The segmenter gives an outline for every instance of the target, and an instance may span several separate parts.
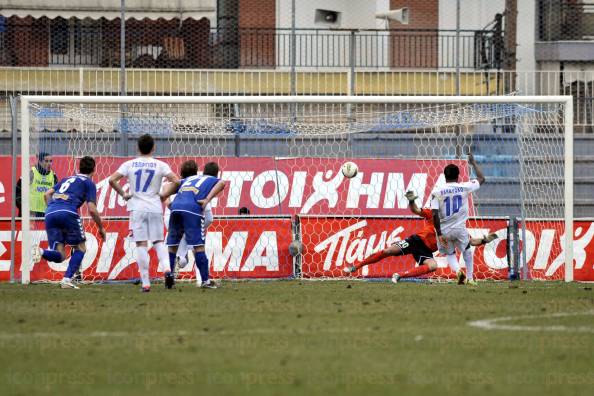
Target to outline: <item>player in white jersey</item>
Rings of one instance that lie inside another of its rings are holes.
[[[486,181],[473,156],[469,153],[468,160],[476,173],[476,178],[468,182],[459,182],[459,169],[455,164],[450,164],[445,167],[444,172],[446,183],[433,189],[431,195],[431,206],[439,251],[447,256],[448,265],[457,276],[459,284],[464,284],[467,278],[469,283],[474,284],[473,273],[473,257],[466,223],[469,213],[468,195],[477,190]],[[456,249],[463,255],[466,265],[466,274],[460,270],[456,254]]]
[[[150,291],[148,241],[152,242],[161,266],[165,271],[165,286],[170,289],[173,284],[173,275],[169,269],[169,263],[168,250],[164,242],[163,204],[159,195],[164,177],[170,182],[179,185],[179,179],[166,163],[152,157],[155,147],[155,142],[151,135],[146,134],[139,137],[138,141],[139,157],[125,162],[118,169],[109,179],[110,186],[127,201],[127,209],[130,213],[129,227],[130,231],[130,237],[136,244],[137,262],[141,278],[143,291]],[[127,178],[129,183],[129,192],[125,192],[118,182],[123,178]]]

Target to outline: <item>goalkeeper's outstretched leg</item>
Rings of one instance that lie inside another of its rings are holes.
[[[365,266],[373,264],[392,256],[396,257],[411,254],[419,265],[417,267],[401,273],[395,273],[391,279],[395,282],[403,278],[408,278],[419,277],[437,270],[437,264],[433,256],[433,252],[437,250],[437,246],[432,241],[419,235],[414,234],[404,240],[398,241],[388,248],[371,255],[358,264],[346,267],[342,270],[346,273],[353,273]],[[489,243],[498,237],[494,232],[481,238],[470,238],[470,246],[479,246]],[[427,246],[428,242],[432,246]]]
[[[404,240],[398,241],[391,246],[381,251],[375,253],[356,265],[344,268],[344,272],[349,273],[353,273],[365,266],[376,263],[387,257],[396,256],[402,256],[411,254],[420,265],[416,268],[409,271],[408,277],[416,277],[433,271],[438,267],[433,257],[433,252],[425,243],[419,235],[414,234]]]

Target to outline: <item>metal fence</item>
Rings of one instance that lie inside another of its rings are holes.
[[[131,69],[126,71],[127,95],[348,95],[529,95],[574,95],[575,133],[594,133],[594,72],[568,71],[508,72],[500,71],[466,72],[431,71],[425,70],[403,71],[354,71],[348,70],[299,71],[294,74],[289,71],[275,70],[195,70]],[[120,88],[120,70],[110,68],[0,68],[0,96],[28,94],[87,95],[118,95]],[[8,104],[4,101],[0,106],[0,131],[10,131]]]
[[[538,23],[538,38],[542,41],[561,41],[584,40],[590,40],[594,39],[594,1],[590,0],[539,0],[537,14],[539,16]]]
[[[315,69],[356,67],[373,68],[429,68],[496,69],[500,68],[504,51],[503,33],[500,29],[480,30],[398,29],[321,29],[251,28],[228,29],[210,28],[206,19],[198,21],[184,21],[176,25],[175,21],[128,21],[126,29],[126,68],[165,68],[170,69],[207,68],[229,69],[246,68],[265,68],[269,69],[294,67]],[[120,66],[120,33],[115,22],[106,20],[52,19],[42,18],[26,25],[8,21],[0,33],[0,66],[53,67],[57,66],[116,67]]]

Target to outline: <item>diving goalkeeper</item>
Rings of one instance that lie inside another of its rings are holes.
[[[395,242],[392,246],[375,253],[356,265],[348,266],[342,269],[346,273],[354,273],[364,266],[376,263],[387,257],[394,256],[403,256],[411,254],[419,265],[402,273],[394,273],[392,277],[392,282],[397,283],[400,279],[418,277],[432,272],[437,269],[437,263],[433,256],[433,252],[438,250],[431,209],[427,208],[421,209],[416,205],[415,200],[418,198],[413,191],[407,191],[405,195],[409,202],[409,209],[415,214],[420,216],[425,219],[423,227],[419,232],[408,237],[406,239]],[[478,246],[486,244],[497,238],[496,233],[491,233],[481,238],[470,238],[470,246]]]

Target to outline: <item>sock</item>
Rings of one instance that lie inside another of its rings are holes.
[[[199,286],[201,283],[201,279],[200,272],[197,265],[195,267],[194,265],[196,278],[196,282]]]
[[[187,251],[193,249],[193,247],[189,247],[187,244],[187,240],[186,239],[185,234],[184,234],[179,243],[177,252],[180,257],[185,254],[187,254]]]
[[[173,273],[175,267],[176,257],[177,256],[176,253],[170,252],[168,253],[169,257],[169,261],[170,269]]]
[[[82,251],[78,250],[74,250],[71,256],[69,264],[67,269],[64,275],[64,278],[68,278],[68,279],[72,278],[72,277],[80,267],[81,264],[84,257],[84,253]]]
[[[209,266],[208,259],[206,256],[205,252],[195,252],[195,257],[196,265],[200,273],[201,280],[203,283],[209,280]]]
[[[170,266],[170,259],[168,251],[168,249],[163,242],[156,242],[153,246],[156,252],[159,262],[160,267],[164,269],[162,270],[166,273],[171,271]]]
[[[185,255],[181,255],[178,250],[177,256],[179,261],[180,267],[185,267],[188,263],[188,255],[187,257],[188,252],[184,252],[186,253]]]
[[[57,250],[44,249],[42,255],[42,257],[48,261],[59,263],[63,261],[62,256]]]
[[[466,271],[466,276],[468,280],[473,280],[473,253],[472,248],[467,248],[469,249],[464,250],[463,255],[464,261],[465,259]]]
[[[459,266],[458,261],[455,254],[456,253],[449,255],[447,255],[447,261],[450,268],[455,275],[458,272],[459,268]]]
[[[356,265],[357,270],[358,269],[367,265],[375,263],[389,256],[383,252],[385,251],[382,250],[380,251],[375,253],[371,255],[365,259],[360,263]]]
[[[137,251],[137,262],[143,288],[144,287],[150,287],[149,270],[149,260],[150,260],[148,252],[148,248],[144,246],[137,246],[136,253]]]
[[[188,263],[188,254],[193,250],[193,246],[188,246],[186,241],[185,234],[184,236],[181,240],[179,246],[178,245],[177,255],[179,258],[180,265],[181,267],[185,267]]]
[[[420,276],[434,271],[428,267],[430,266],[426,265],[420,265],[412,269],[401,274],[399,274],[401,278],[419,277]]]

